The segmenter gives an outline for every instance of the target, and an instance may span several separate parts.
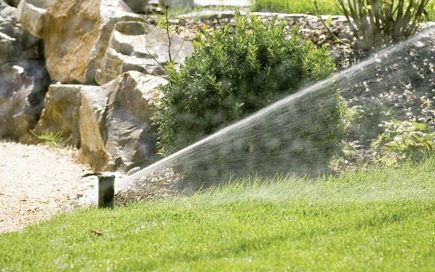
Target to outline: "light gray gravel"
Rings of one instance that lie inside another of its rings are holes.
[[[90,171],[88,167],[75,163],[76,150],[54,148],[45,146],[26,145],[9,142],[0,142],[0,233],[19,230],[30,224],[49,218],[57,213],[70,210],[77,206],[77,197],[90,190],[91,186],[96,185],[96,177],[81,178],[84,174]]]

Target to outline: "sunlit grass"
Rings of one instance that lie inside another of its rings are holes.
[[[288,13],[318,14],[312,0],[252,0],[252,11],[266,11]],[[342,13],[337,4],[337,0],[318,0],[318,5],[320,14],[325,15],[341,15]],[[428,5],[426,9],[427,15],[427,20],[435,21],[435,0],[431,0]]]
[[[59,216],[49,221],[31,227],[22,232],[0,235],[0,271],[143,271],[148,270],[171,271],[421,271],[431,271],[435,265],[435,240],[433,224],[435,213],[435,157],[419,165],[408,164],[402,167],[385,169],[373,168],[337,177],[326,177],[315,180],[280,178],[270,181],[251,179],[187,197],[135,204],[128,207],[111,210],[87,209]]]
[[[313,1],[309,0],[302,0],[298,1],[292,0],[252,0],[252,10],[257,11],[270,11],[288,13],[296,13],[313,14],[317,14]],[[319,0],[319,9],[322,14],[327,14],[334,15],[341,14],[340,10],[336,4],[336,0]]]

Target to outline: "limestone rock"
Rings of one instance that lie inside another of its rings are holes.
[[[116,88],[116,83],[112,85],[109,82],[109,86],[104,86],[96,91],[87,91],[81,93],[81,105],[79,111],[79,125],[81,142],[79,160],[83,163],[89,164],[95,171],[114,170],[114,163],[111,156],[108,152],[105,146],[107,135],[106,127],[107,119],[107,113],[106,111],[108,98],[114,87]]]
[[[26,34],[18,25],[15,15],[17,9],[7,5],[1,0],[0,1],[0,63],[19,61],[26,59],[38,59],[41,57],[40,50],[40,41],[36,38]]]
[[[70,85],[52,84],[49,88],[45,98],[45,107],[37,124],[34,131],[37,135],[48,132],[57,133],[61,133],[63,138],[69,144],[76,147],[80,147],[79,113],[81,102],[81,93],[86,91],[90,92],[90,90],[82,90],[88,88],[93,89],[96,87],[83,85]]]
[[[18,6],[17,11],[17,18],[21,25],[23,29],[27,31],[32,35],[36,37],[41,38],[44,24],[44,17],[46,13],[48,5],[54,0],[22,0]]]
[[[151,126],[151,118],[153,114],[155,104],[159,102],[162,96],[157,88],[161,85],[167,84],[166,80],[162,78],[149,75],[144,75],[138,72],[131,71],[122,75],[118,87],[115,92],[111,93],[108,106],[107,125],[107,137],[106,148],[113,158],[115,163],[115,167],[128,170],[135,167],[147,165],[153,162],[157,159],[156,152],[156,133]]]
[[[21,0],[5,0],[5,2],[9,5],[13,7],[17,7],[19,5],[20,1]]]
[[[139,72],[131,71],[124,74],[115,80],[100,87],[107,90],[107,104],[103,111],[103,100],[88,95],[82,95],[82,105],[80,109],[81,160],[91,165],[96,171],[117,169],[128,170],[135,167],[147,165],[157,160],[156,149],[156,133],[150,124],[155,104],[160,100],[161,95],[157,87],[167,83],[166,79],[150,75],[145,75]]]
[[[138,13],[144,13],[148,4],[148,1],[146,0],[123,0],[130,8],[133,12]]]
[[[116,79],[102,86],[55,84],[51,85],[45,100],[45,108],[35,129],[35,133],[48,132],[62,132],[63,139],[70,139],[69,143],[81,148],[79,160],[90,165],[95,171],[118,170],[128,170],[135,167],[149,164],[157,160],[156,149],[156,132],[151,126],[151,119],[155,106],[161,99],[161,94],[156,87],[160,85],[168,84],[166,79],[133,71],[129,71]]]
[[[169,44],[166,32],[152,25],[149,25],[142,22],[125,21],[116,23],[110,38],[107,49],[101,63],[101,68],[97,70],[96,78],[97,84],[103,84],[114,79],[119,75],[130,70],[139,71],[146,74],[157,75],[165,75],[164,64],[169,63],[169,57],[168,46]],[[192,42],[184,41],[176,34],[171,40],[171,52],[172,60],[178,63],[182,63],[186,57],[192,54]]]
[[[25,33],[19,26],[15,17],[16,9],[8,5],[2,0],[0,0],[0,137],[9,137],[17,140],[25,138],[29,129],[33,128],[38,118],[43,107],[43,101],[50,79],[44,66],[40,49],[40,44],[37,39]]]
[[[45,18],[44,28],[42,32],[48,71],[54,80],[64,83],[73,83],[77,82],[86,83],[93,83],[95,76],[95,68],[99,67],[114,25],[119,21],[139,21],[143,20],[141,17],[131,12],[127,5],[120,0],[55,0],[48,8]]]
[[[205,6],[203,7],[212,6],[217,6],[221,7],[225,6],[236,7],[249,7],[250,5],[250,1],[248,0],[195,0],[195,6]]]
[[[0,137],[6,137],[19,140],[27,134],[29,129],[33,128],[43,107],[44,96],[49,82],[49,78],[47,72],[41,63],[37,61],[24,60],[24,61],[13,63],[0,64]]]
[[[159,5],[162,7],[168,6],[171,9],[179,10],[183,11],[187,11],[193,9],[194,5],[194,0],[159,0]]]
[[[42,32],[48,71],[54,80],[64,83],[81,83],[92,84],[96,82],[101,85],[114,79],[124,72],[132,70],[154,75],[164,75],[163,64],[168,63],[168,39],[165,31],[144,23],[144,18],[131,12],[128,6],[122,0],[55,0],[49,7],[44,17],[44,26]],[[185,42],[175,35],[172,40],[171,53],[175,62],[181,63],[187,55],[191,55],[192,49],[191,42]],[[33,24],[34,29],[28,29],[37,35],[40,28],[37,24]],[[28,1],[44,1],[42,0],[24,0]]]

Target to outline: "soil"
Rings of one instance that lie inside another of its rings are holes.
[[[77,150],[63,149],[39,145],[26,145],[10,142],[0,142],[0,233],[19,230],[29,225],[51,217],[58,213],[71,210],[78,206],[78,199],[96,183],[96,177],[81,177],[92,170],[87,167],[75,162]]]

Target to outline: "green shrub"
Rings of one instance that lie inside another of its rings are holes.
[[[293,93],[306,82],[323,78],[329,75],[334,70],[334,65],[326,48],[316,49],[308,42],[303,42],[295,29],[290,40],[285,38],[284,25],[277,23],[274,19],[270,22],[263,22],[257,17],[243,17],[237,13],[236,26],[225,26],[222,30],[218,30],[211,34],[200,34],[194,42],[194,53],[179,69],[168,67],[170,84],[162,88],[164,96],[158,109],[154,120],[159,129],[159,143],[160,149],[163,154],[171,153],[188,145],[214,132],[230,123],[258,110],[286,95]]]
[[[383,122],[382,126],[385,130],[373,143],[373,147],[377,149],[380,153],[381,161],[391,164],[401,160],[410,159],[413,161],[419,161],[433,154],[435,147],[435,132],[430,131],[427,124],[415,122],[392,120],[394,121]]]
[[[382,46],[382,45],[394,43],[407,38],[414,33],[430,0],[400,0],[396,1],[392,0],[338,0],[343,13],[350,23],[350,26],[357,40],[357,45],[359,49],[368,50]]]

